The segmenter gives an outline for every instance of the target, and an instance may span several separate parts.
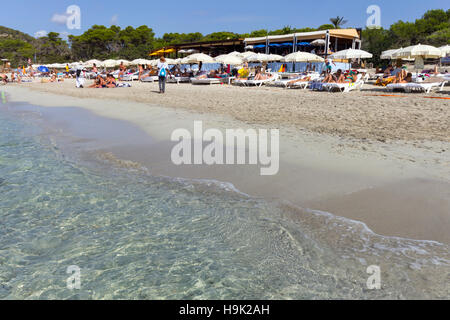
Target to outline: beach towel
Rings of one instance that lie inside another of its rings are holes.
[[[116,87],[131,87],[131,84],[127,83],[118,83]]]

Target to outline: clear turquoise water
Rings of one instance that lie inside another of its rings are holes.
[[[90,165],[70,160],[29,120],[19,119],[0,108],[0,299],[290,299],[341,298],[369,299],[398,298],[449,298],[450,260],[448,246],[432,242],[383,237],[374,234],[362,224],[322,213],[248,197],[217,183],[182,180],[155,177],[140,171],[131,171],[104,165]],[[380,265],[382,290],[367,290],[367,265]],[[81,267],[81,289],[72,291],[66,287],[67,268],[72,265]]]

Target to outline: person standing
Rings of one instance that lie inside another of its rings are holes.
[[[165,58],[162,56],[161,55],[160,60],[157,65],[158,70],[159,88],[159,93],[165,93],[165,88],[166,78],[168,71],[168,65]]]

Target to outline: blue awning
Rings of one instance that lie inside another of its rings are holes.
[[[255,45],[254,48],[264,48],[267,46],[263,44],[258,44],[260,45]]]
[[[308,42],[301,42],[296,44],[299,46],[310,46],[312,45]]]

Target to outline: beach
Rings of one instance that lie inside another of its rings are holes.
[[[424,98],[429,97],[443,98],[449,97],[449,90],[443,93],[419,94],[397,94],[398,97],[386,97],[387,92],[383,88],[365,84],[363,92],[352,92],[348,94],[342,94],[296,90],[288,90],[264,86],[260,88],[250,88],[224,85],[198,86],[187,84],[168,84],[168,93],[162,96],[158,95],[158,84],[133,82],[132,87],[121,90],[76,89],[73,81],[67,80],[63,83],[51,83],[47,84],[35,83],[23,83],[21,86],[40,91],[82,98],[95,98],[137,102],[190,110],[200,113],[210,113],[229,116],[235,119],[251,124],[271,124],[293,126],[315,132],[346,137],[384,141],[389,140],[404,140],[408,141],[421,140],[450,142],[450,120],[449,100]]]
[[[449,145],[449,109],[445,100],[430,99],[414,94],[401,99],[373,95],[377,92],[368,91],[346,94],[307,92],[274,88],[243,88],[220,85],[215,86],[169,85],[167,95],[155,94],[156,84],[134,83],[132,88],[108,90],[74,88],[72,80],[63,83],[49,84],[34,83],[8,87],[8,91],[15,101],[24,101],[46,107],[80,107],[93,113],[95,120],[86,121],[87,117],[74,112],[43,111],[56,127],[62,126],[67,134],[97,141],[89,150],[102,159],[118,164],[145,166],[154,174],[193,179],[211,179],[232,184],[239,192],[269,199],[284,200],[301,207],[321,210],[366,223],[375,232],[383,235],[450,243],[448,232],[450,222],[448,149]],[[194,120],[203,120],[206,126],[214,128],[281,128],[280,171],[276,176],[261,177],[257,167],[244,165],[226,166],[177,166],[172,164],[169,156],[173,143],[169,141],[171,132],[177,128],[191,128]],[[115,126],[104,122],[104,118],[124,121],[136,127],[136,131],[124,129],[117,133]]]

